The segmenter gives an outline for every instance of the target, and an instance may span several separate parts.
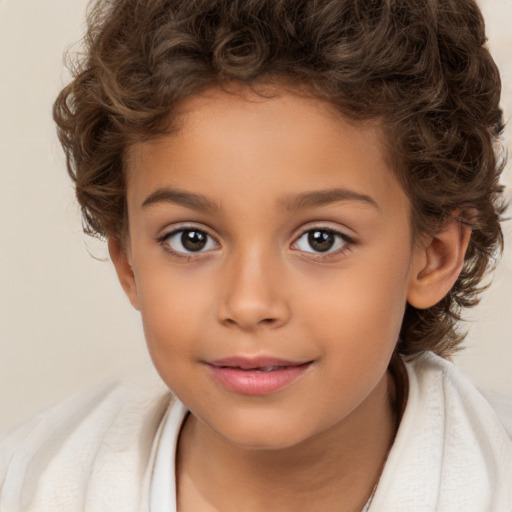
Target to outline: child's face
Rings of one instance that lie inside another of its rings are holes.
[[[418,259],[412,248],[409,201],[386,162],[377,125],[352,126],[318,101],[283,92],[271,99],[263,99],[248,92],[230,95],[214,89],[202,96],[189,99],[182,106],[180,130],[155,142],[141,143],[133,147],[128,159],[129,258],[135,279],[125,284],[132,303],[141,311],[147,342],[153,361],[162,378],[202,424],[234,445],[258,448],[277,448],[293,445],[333,428],[344,428],[385,395],[387,367],[399,333],[412,275],[417,271]]]

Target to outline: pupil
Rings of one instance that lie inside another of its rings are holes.
[[[315,250],[319,252],[325,252],[331,249],[334,244],[335,240],[334,234],[332,232],[324,230],[318,230],[314,231],[311,231],[308,236],[308,241],[311,247]]]
[[[181,240],[184,247],[189,251],[198,251],[204,248],[206,244],[207,239],[207,235],[199,231],[186,230],[182,233]]]

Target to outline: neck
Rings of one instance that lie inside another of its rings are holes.
[[[180,435],[177,470],[178,482],[178,502],[180,511],[224,511],[269,512],[283,510],[305,511],[316,510],[332,510],[351,512],[358,512],[362,509],[378,480],[394,437],[396,428],[396,417],[393,406],[395,394],[393,380],[388,373],[379,383],[368,398],[346,418],[326,431],[295,446],[277,450],[254,450],[242,448],[228,443],[190,415]]]

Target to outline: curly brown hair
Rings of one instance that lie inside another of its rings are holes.
[[[169,131],[177,105],[185,98],[216,85],[237,81],[250,85],[275,81],[306,86],[313,96],[330,102],[345,116],[353,120],[380,119],[394,170],[412,202],[412,224],[415,233],[434,233],[456,210],[460,221],[471,225],[472,235],[462,271],[452,290],[441,302],[423,311],[407,305],[397,349],[409,357],[428,349],[446,357],[464,338],[457,327],[462,309],[477,304],[483,280],[503,246],[499,221],[504,208],[499,177],[503,164],[497,145],[503,126],[499,102],[501,86],[498,70],[485,45],[484,20],[474,0],[96,0],[89,12],[84,52],[75,59],[73,81],[62,90],[54,105],[54,116],[82,211],[85,233],[103,237],[115,237],[122,242],[127,230],[123,158],[132,142],[154,138]]]

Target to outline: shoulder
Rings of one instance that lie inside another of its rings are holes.
[[[435,385],[436,382],[442,387],[447,398],[457,396],[464,402],[471,403],[473,407],[481,407],[483,411],[487,410],[490,414],[494,413],[507,434],[512,440],[512,395],[508,395],[489,390],[477,388],[460,370],[456,365],[449,361],[431,353],[426,353],[418,358],[406,363],[409,375],[418,381],[422,387]]]
[[[499,393],[491,390],[483,389],[479,389],[480,392],[492,408],[500,420],[508,435],[512,439],[512,396]]]
[[[491,403],[452,363],[430,353],[426,353],[405,363],[409,383],[405,410],[393,445],[391,449],[374,498],[375,510],[392,511],[410,510],[430,512],[436,510],[474,512],[512,510],[512,443],[501,415],[511,403],[507,400],[496,410],[496,403]]]
[[[108,510],[108,494],[116,493],[129,503],[136,502],[149,461],[153,442],[160,423],[172,400],[171,394],[164,385],[151,380],[138,379],[104,384],[74,397],[39,415],[6,437],[0,444],[0,510],[10,511],[81,510],[84,505],[78,505],[103,494],[103,502],[96,504],[100,510]],[[135,477],[139,480],[139,485],[129,487]],[[121,481],[123,489],[119,488]]]

